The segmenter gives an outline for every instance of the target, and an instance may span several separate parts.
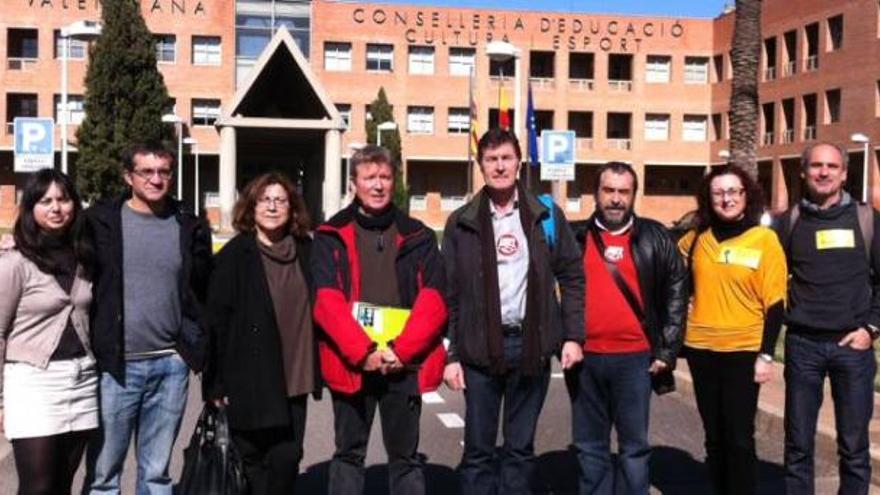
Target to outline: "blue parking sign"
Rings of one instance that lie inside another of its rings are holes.
[[[16,117],[14,121],[14,172],[33,172],[41,169],[54,167],[54,119],[46,118]]]
[[[576,143],[574,131],[550,131],[546,130],[541,133],[540,159],[541,163],[541,180],[574,180],[575,147]]]

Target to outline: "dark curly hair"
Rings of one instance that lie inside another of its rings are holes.
[[[739,178],[745,191],[746,206],[744,212],[745,220],[757,224],[763,212],[763,193],[757,182],[750,177],[748,173],[738,166],[729,163],[724,165],[712,168],[709,174],[705,175],[701,183],[696,197],[698,205],[694,226],[699,232],[708,229],[713,221],[717,219],[712,204],[710,185],[715,178],[726,175],[733,175]]]

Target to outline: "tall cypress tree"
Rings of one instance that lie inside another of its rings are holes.
[[[403,180],[402,169],[403,165],[402,160],[401,141],[399,127],[391,131],[383,131],[382,136],[382,146],[390,151],[393,160],[399,165],[395,179],[394,202],[401,211],[408,211],[408,193],[407,186]],[[376,125],[387,122],[394,122],[393,107],[388,100],[384,87],[380,87],[377,98],[370,103],[370,113],[373,119],[366,121],[367,143],[376,144],[378,132]]]
[[[168,108],[170,101],[163,77],[157,67],[154,39],[141,15],[139,2],[135,0],[102,0],[102,34],[92,49],[86,77],[85,117],[77,132],[79,154],[76,167],[76,183],[83,197],[91,200],[119,193],[125,188],[121,176],[121,156],[133,142],[152,141],[172,142],[175,136],[173,126],[161,122],[162,113]]]

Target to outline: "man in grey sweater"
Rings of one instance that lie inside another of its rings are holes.
[[[168,464],[186,404],[190,369],[200,371],[204,353],[204,341],[199,323],[211,261],[211,238],[207,223],[180,209],[179,203],[169,197],[175,156],[157,143],[134,146],[124,159],[124,178],[131,190],[131,196],[97,204],[85,212],[94,235],[98,267],[94,283],[93,311],[91,317],[92,343],[100,371],[101,430],[89,448],[84,494],[118,493],[122,467],[132,436],[136,436],[137,470],[137,493],[172,494],[172,481],[168,474]]]

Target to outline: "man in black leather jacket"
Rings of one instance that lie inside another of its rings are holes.
[[[567,383],[572,402],[573,439],[581,469],[579,488],[580,494],[647,494],[649,487],[648,465],[650,450],[647,438],[651,387],[659,394],[675,389],[671,374],[681,344],[687,308],[687,273],[676,246],[666,229],[656,221],[637,217],[632,210],[638,186],[636,173],[628,164],[611,162],[599,168],[596,183],[596,213],[588,220],[573,226],[582,251],[586,281],[584,360],[581,365],[567,373]],[[610,452],[610,432],[613,425],[618,433],[618,463],[614,468]]]

